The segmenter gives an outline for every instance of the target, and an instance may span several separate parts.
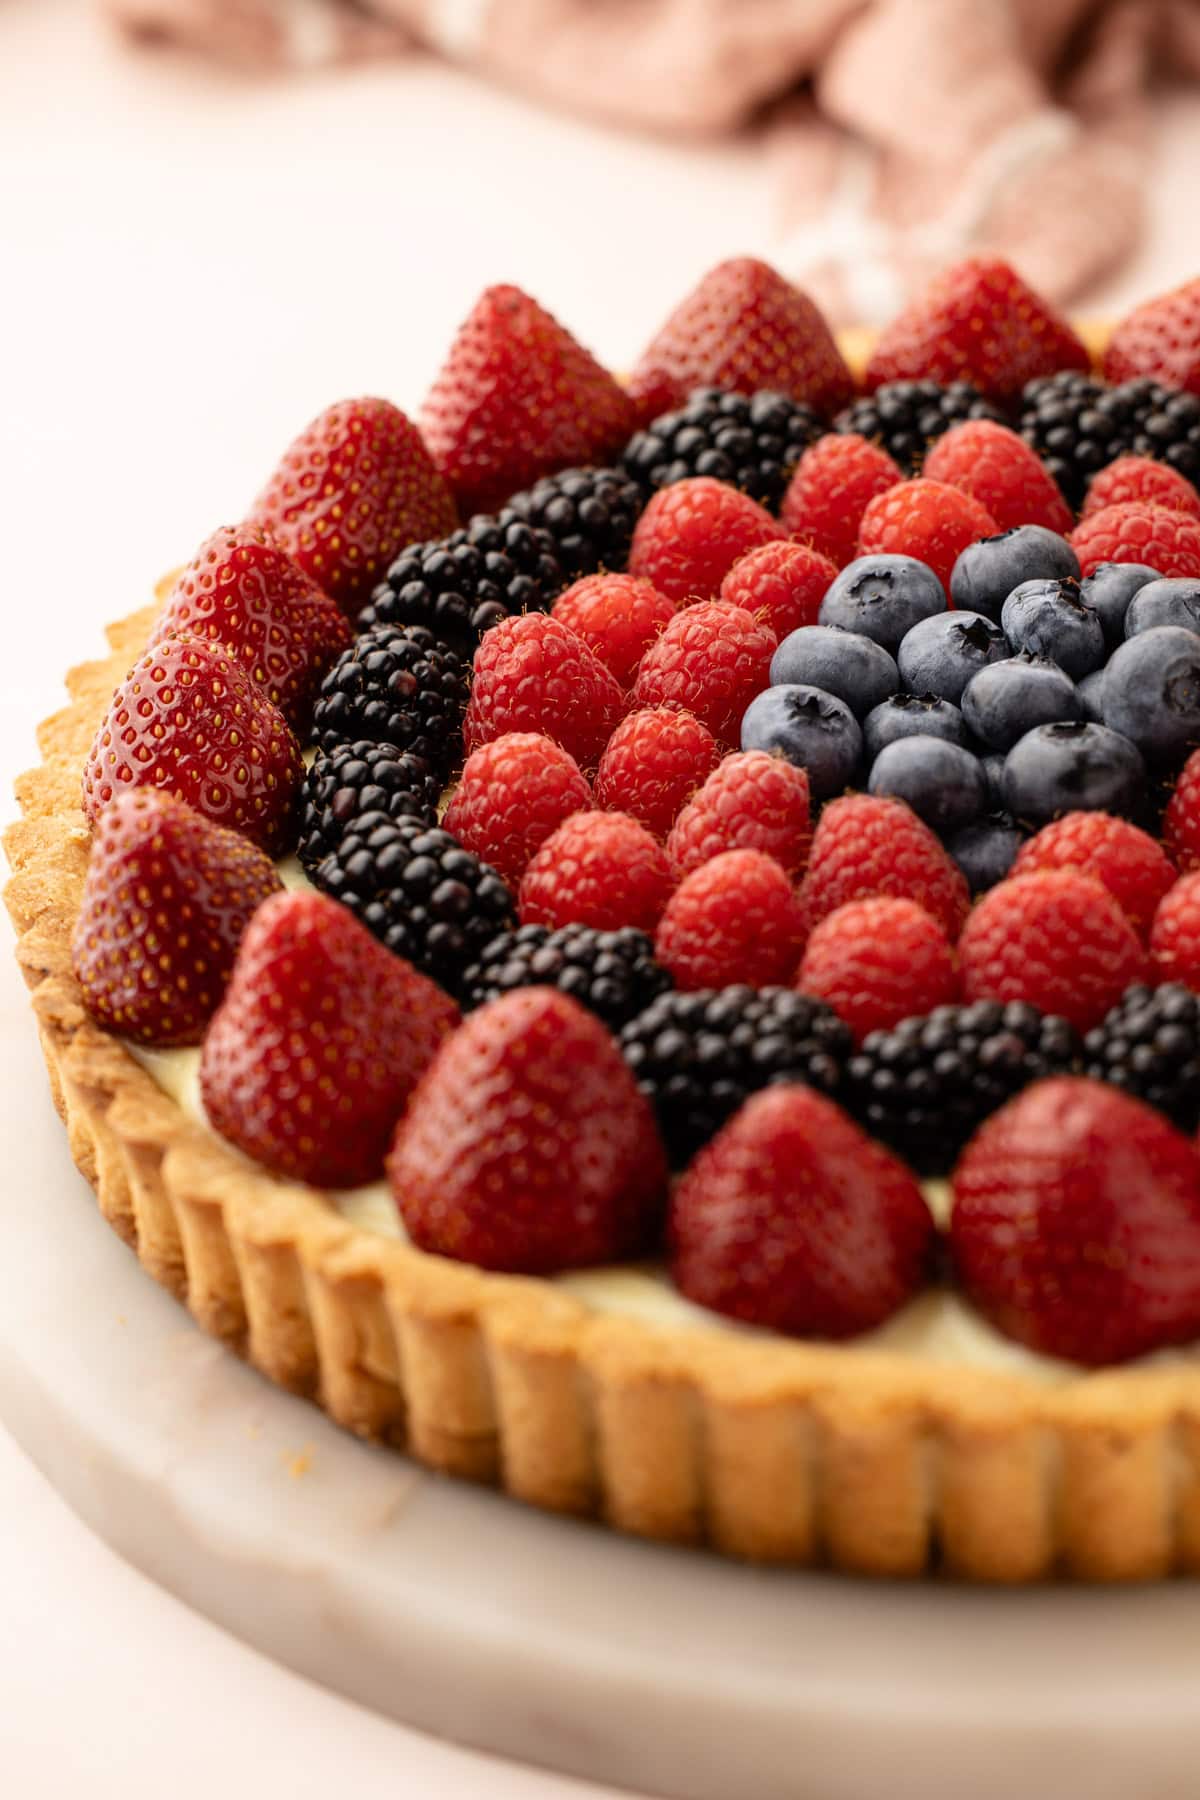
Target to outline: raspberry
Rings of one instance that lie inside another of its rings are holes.
[[[1079,811],[1068,814],[1043,828],[1020,849],[1012,868],[1012,875],[1025,875],[1049,869],[1074,868],[1097,879],[1114,898],[1143,940],[1147,937],[1158,905],[1176,880],[1176,871],[1158,842],[1129,822],[1101,812]]]
[[[1080,516],[1085,519],[1111,505],[1134,503],[1159,505],[1200,518],[1200,495],[1193,483],[1177,470],[1146,456],[1126,455],[1118,458],[1091,480]]]
[[[655,941],[655,956],[683,990],[743,984],[753,987],[789,982],[798,963],[805,934],[805,912],[789,879],[775,859],[757,850],[727,850],[690,873],[672,896],[660,921]]]
[[[552,608],[552,616],[582,639],[625,689],[633,682],[640,659],[675,614],[676,604],[660,593],[651,582],[633,576],[618,574],[595,574],[575,582],[558,597]]]
[[[724,577],[739,558],[760,545],[785,537],[784,530],[763,507],[737,490],[710,477],[695,477],[672,484],[652,497],[636,527],[629,558],[629,573],[647,579],[673,602],[683,604],[710,599],[719,592]]]
[[[489,862],[514,890],[531,858],[548,836],[568,817],[592,804],[589,784],[568,752],[549,738],[533,733],[510,733],[477,748],[467,760],[442,822],[467,849]]]
[[[509,994],[473,1012],[434,1060],[397,1129],[387,1161],[388,1178],[409,1235],[421,1248],[491,1269],[540,1274],[575,1266],[619,1260],[648,1249],[659,1217],[668,1172],[649,1104],[638,1091],[612,1036],[597,1018],[567,995],[539,985]]]
[[[742,716],[751,700],[768,685],[770,665],[778,641],[774,632],[743,609],[718,601],[687,607],[675,617],[643,657],[631,695],[633,707],[673,706],[688,710],[706,724],[719,743],[737,744]]]
[[[959,947],[965,999],[1023,1000],[1066,1020],[1083,1033],[1098,1023],[1128,985],[1146,978],[1147,958],[1133,928],[1115,900],[1097,879],[1074,869],[1054,869],[1007,879],[984,896],[976,905],[964,929]]]
[[[678,1184],[671,1207],[672,1274],[681,1292],[699,1304],[754,1325],[803,1336],[839,1338],[872,1329],[917,1293],[925,1277],[934,1236],[932,1218],[914,1177],[899,1160],[865,1135],[838,1106],[801,1084],[783,1084],[754,1095],[699,1155]]]
[[[1179,776],[1164,817],[1163,840],[1166,852],[1182,871],[1200,867],[1200,751],[1196,751],[1188,758]]]
[[[867,506],[860,525],[859,553],[895,553],[911,555],[931,568],[948,591],[954,562],[965,547],[981,538],[998,534],[997,522],[979,501],[944,483],[921,479],[900,483],[875,497]]]
[[[547,615],[534,613],[502,621],[487,633],[475,656],[471,695],[462,731],[468,752],[513,731],[539,732],[556,740],[585,768],[594,767],[624,707],[624,697],[614,676],[575,633]]]
[[[667,856],[677,881],[723,852],[734,849],[755,849],[773,857],[792,878],[799,877],[807,859],[812,837],[809,784],[805,771],[764,751],[746,751],[728,755],[679,814],[667,840]]]
[[[1200,991],[1200,870],[1183,876],[1163,898],[1155,915],[1150,935],[1150,948],[1157,979],[1163,982],[1178,982],[1195,991]]]
[[[781,640],[794,630],[817,623],[821,600],[838,571],[833,562],[807,545],[789,542],[772,542],[751,551],[735,563],[723,580],[719,597],[765,621]]]
[[[665,707],[634,711],[619,724],[602,756],[595,780],[595,802],[606,810],[628,813],[659,838],[665,838],[681,809],[699,784],[720,762],[720,752],[709,729],[689,713]]]
[[[1038,1082],[993,1115],[969,1144],[954,1174],[950,1236],[956,1270],[973,1303],[1003,1332],[1040,1352],[1094,1366],[1119,1361],[1200,1335],[1200,1159],[1188,1139],[1149,1107],[1104,1084],[1074,1076]]]
[[[522,924],[540,923],[555,928],[576,922],[607,931],[631,926],[652,934],[670,896],[672,883],[663,847],[636,819],[621,813],[583,811],[575,813],[547,838],[526,869],[519,890],[519,913]]]
[[[904,481],[903,471],[885,451],[856,433],[826,435],[804,453],[785,495],[781,510],[781,523],[790,535],[807,543],[841,567],[854,558],[863,513],[871,499]]]
[[[814,925],[851,900],[880,895],[910,899],[924,907],[941,925],[952,942],[957,938],[971,904],[966,881],[930,829],[900,800],[864,795],[848,795],[830,802],[823,810],[815,832],[803,892],[810,921]]]
[[[1200,577],[1200,520],[1159,505],[1132,502],[1108,506],[1082,520],[1069,539],[1077,554],[1083,578],[1091,574],[1102,562],[1136,562],[1158,570],[1162,577]]]
[[[978,501],[992,517],[1001,532],[1026,524],[1040,525],[1063,535],[1071,531],[1074,517],[1055,480],[1032,449],[1013,430],[989,420],[974,420],[952,427],[930,449],[922,471],[928,479],[952,485]]]
[[[952,948],[941,925],[922,907],[906,899],[875,897],[851,902],[833,912],[813,929],[795,983],[801,991],[826,1001],[850,1027],[859,1044],[873,1031],[888,1031],[903,1019],[923,1015],[958,998],[958,980]]]

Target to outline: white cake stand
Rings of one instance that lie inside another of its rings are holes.
[[[5,1255],[0,1261],[0,1416],[77,1512],[120,1553],[192,1606],[290,1667],[383,1713],[459,1741],[595,1780],[686,1800],[1046,1800],[1193,1800],[1200,1789],[1200,1595],[1192,1583],[1129,1591],[991,1592],[931,1585],[895,1586],[743,1568],[700,1554],[660,1550],[528,1511],[491,1494],[439,1479],[338,1433],[316,1410],[273,1389],[195,1328],[101,1221],[32,1073],[34,1034],[26,1022],[30,1080],[5,1084],[0,1100],[6,1150]]]

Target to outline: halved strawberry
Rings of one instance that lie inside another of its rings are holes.
[[[987,395],[1002,399],[1017,394],[1028,380],[1064,369],[1086,370],[1091,366],[1087,349],[1063,318],[1001,259],[972,258],[947,268],[880,333],[867,366],[864,383],[869,391],[894,380],[927,378],[943,383],[969,378]]]
[[[72,963],[88,1012],[104,1027],[137,1042],[164,1047],[199,1043],[210,1015],[220,1002],[243,934],[257,906],[282,886],[271,860],[239,833],[216,825],[172,794],[136,788],[117,795],[99,817],[88,864],[81,907],[72,942]]]
[[[955,1171],[951,1239],[958,1275],[974,1303],[1004,1332],[1040,1352],[1091,1365],[1111,1363],[1200,1336],[1200,1159],[1194,1145],[1155,1110],[1103,1083],[1063,1076],[1033,1085],[988,1120],[967,1147]]]
[[[728,259],[710,270],[671,314],[640,357],[628,386],[645,421],[682,404],[690,388],[710,384],[746,394],[762,389],[782,391],[828,417],[852,397],[854,381],[823,316],[813,301],[763,261],[750,257]]]
[[[415,1085],[460,1014],[449,996],[405,961],[384,949],[345,907],[316,892],[298,891],[278,895],[259,908],[246,933],[223,1001],[208,1029],[201,1054],[200,1081],[205,1113],[216,1130],[270,1170],[324,1187],[350,1187],[380,1175],[389,1136]]]
[[[1114,328],[1103,359],[1103,374],[1108,381],[1118,384],[1136,377],[1150,377],[1164,384],[1200,394],[1200,277],[1137,307]]]
[[[415,425],[390,401],[369,397],[338,402],[325,410],[293,441],[248,514],[248,522],[264,528],[353,620],[400,550],[409,543],[442,537],[456,528],[458,520],[454,501]]]
[[[606,461],[630,437],[636,421],[632,402],[610,373],[550,314],[517,287],[502,284],[485,290],[460,330],[424,404],[420,423],[436,464],[454,492],[465,515],[489,509],[542,476],[571,465]]]
[[[933,1221],[913,1173],[896,1157],[868,1137],[837,1105],[801,1084],[779,1084],[752,1096],[695,1159],[674,1191],[670,1223],[674,1277],[683,1294],[699,1304],[749,1323],[797,1335],[840,1338],[873,1328],[917,1292],[925,1277],[934,1235]]]
[[[473,1012],[434,1060],[399,1127],[387,1162],[391,1186],[409,1234],[422,1248],[491,1269],[539,1273],[619,1259],[647,1248],[654,1234],[666,1185],[665,1159],[652,1114],[613,1038],[595,1015],[553,988],[529,987],[509,994]]]
[[[251,524],[214,531],[179,576],[149,639],[151,645],[181,633],[218,645],[235,657],[298,732],[307,731],[318,685],[324,673],[353,637],[350,625],[335,603],[264,530]]]
[[[165,790],[184,800],[215,823],[235,829],[274,855],[286,848],[291,831],[294,798],[304,771],[299,744],[284,718],[243,667],[226,650],[189,637],[168,638],[145,653],[114,694],[84,768],[81,804],[92,824],[117,793],[139,786]]]

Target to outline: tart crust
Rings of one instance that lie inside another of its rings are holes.
[[[1091,1581],[1146,1580],[1200,1571],[1200,1362],[1089,1373],[1053,1386],[998,1371],[946,1367],[892,1355],[598,1315],[547,1281],[492,1275],[368,1233],[347,1223],[318,1191],[274,1179],[188,1117],[117,1040],[87,1018],[71,968],[70,947],[90,845],[79,802],[81,767],[111,695],[147,641],[154,605],[108,628],[112,654],[68,673],[69,704],[39,728],[43,761],[15,784],[23,815],[3,839],[14,873],[5,891],[54,1095],[76,1164],[95,1189],[102,1215],[202,1326],[283,1388],[310,1397],[346,1430],[399,1447],[433,1470],[498,1486],[518,1500],[660,1541],[706,1545],[738,1557],[904,1577],[939,1570],[978,1580],[1020,1584],[1063,1574]]]

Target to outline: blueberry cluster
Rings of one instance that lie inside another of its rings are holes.
[[[1005,876],[1025,835],[1070,810],[1101,810],[1151,824],[1156,783],[1171,776],[1200,738],[1200,581],[1163,578],[1146,565],[1104,564],[1084,580],[1071,544],[1045,527],[1026,525],[970,545],[957,560],[950,581],[951,608],[938,578],[926,565],[903,555],[867,555],[843,569],[824,596],[817,624],[793,632],[779,645],[770,669],[770,685],[748,708],[742,720],[742,748],[779,752],[806,769],[817,803],[855,784],[906,801],[946,843],[976,893]]]

